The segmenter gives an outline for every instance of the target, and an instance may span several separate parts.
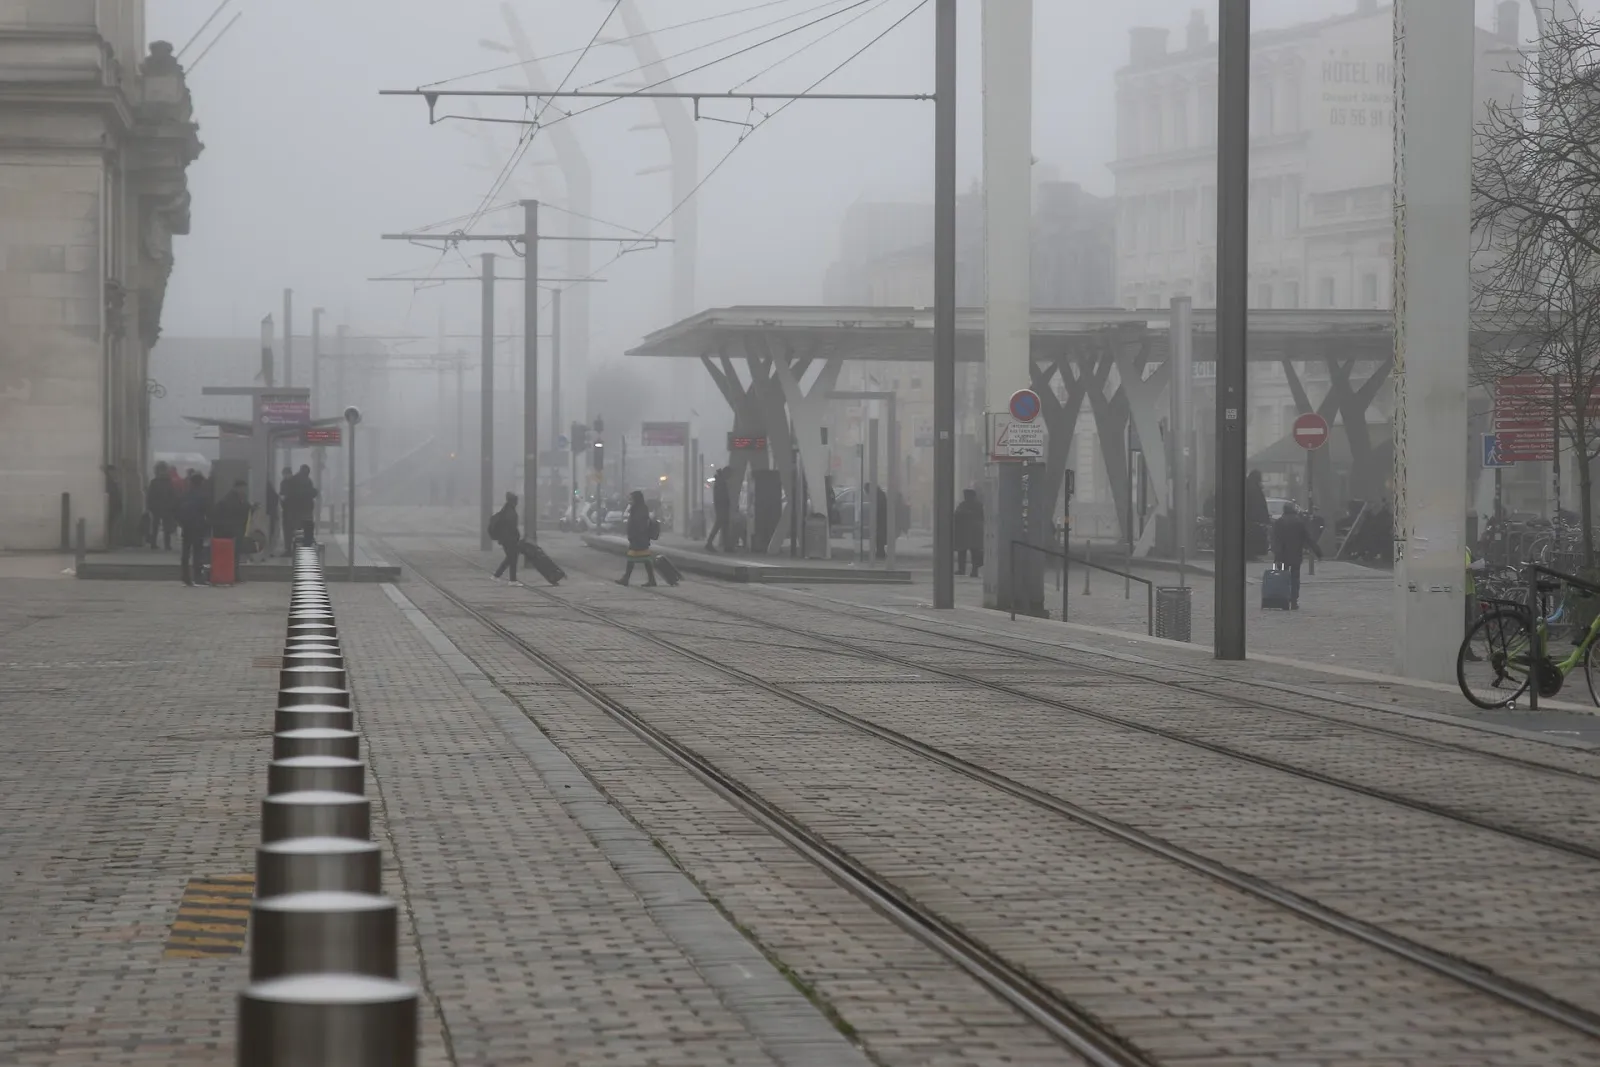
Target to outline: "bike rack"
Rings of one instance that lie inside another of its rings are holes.
[[[1547,576],[1587,591],[1592,594],[1600,595],[1600,585],[1537,563],[1527,563],[1525,567],[1528,599],[1526,606],[1529,613],[1533,647],[1529,660],[1529,710],[1538,711],[1541,663],[1548,647],[1545,635],[1541,632],[1542,614],[1539,604],[1539,577]]]

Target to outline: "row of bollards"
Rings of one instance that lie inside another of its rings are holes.
[[[291,601],[274,726],[267,795],[261,804],[261,833],[249,935],[250,984],[240,996],[237,1061],[240,1067],[415,1067],[418,993],[398,979],[398,908],[381,894],[381,855],[371,836],[371,813],[351,704],[349,682],[321,560],[314,547],[296,549]]]

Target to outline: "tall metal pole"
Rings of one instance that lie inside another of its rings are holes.
[[[345,366],[347,350],[346,346],[348,329],[346,325],[342,324],[336,327],[335,376],[335,391],[334,402],[330,406],[332,410],[339,411],[346,405],[346,395]],[[269,479],[272,473],[268,471]]]
[[[886,398],[887,410],[887,490],[888,498],[887,537],[888,569],[896,568],[896,542],[898,534],[898,502],[900,490],[899,461],[899,430],[897,421],[896,396],[892,393]]]
[[[310,413],[313,420],[317,419],[319,408],[321,344],[320,331],[320,324],[324,309],[316,306],[312,311],[311,354],[311,380]],[[313,449],[314,481],[319,491],[318,502],[324,498],[319,492],[324,490],[325,450],[322,446]],[[320,501],[314,508],[320,514],[322,507]]]
[[[1214,656],[1220,660],[1244,660],[1246,653],[1245,615],[1247,354],[1248,218],[1251,0],[1219,0],[1219,35],[1217,194],[1218,240],[1217,262],[1216,483]]]
[[[285,288],[283,292],[283,366],[284,376],[283,385],[288,386],[293,386],[293,345],[292,322],[292,301],[293,293],[291,289]]]
[[[293,386],[293,374],[292,289],[284,288],[283,293],[283,383],[285,387]],[[284,453],[286,462],[292,466],[294,454],[293,447],[285,446]],[[276,468],[276,450],[274,446],[272,467]]]
[[[552,289],[551,353],[550,408],[550,447],[553,452],[557,450],[556,442],[562,422],[561,399],[562,321],[562,291],[559,287]]]
[[[488,527],[494,506],[494,482],[493,469],[494,447],[494,416],[495,256],[492,252],[482,254],[481,290],[480,443],[480,505],[479,512],[480,550],[491,549]]]
[[[1193,553],[1194,503],[1193,409],[1193,370],[1192,297],[1180,296],[1171,299],[1169,326],[1169,358],[1171,365],[1171,408],[1169,420],[1172,464],[1168,471],[1172,486],[1172,511],[1175,529],[1174,545],[1185,559]]]
[[[955,424],[956,288],[956,121],[957,15],[956,0],[936,0],[935,95],[934,354],[934,381],[933,608],[954,608],[952,527],[955,483]]]
[[[528,541],[537,544],[538,484],[538,378],[537,371],[539,286],[538,281],[538,200],[524,200],[524,322],[523,337],[524,359],[523,492],[525,523]]]
[[[347,532],[347,578],[352,584],[355,580],[355,559],[356,495],[355,491],[356,477],[356,430],[357,420],[347,420],[348,438],[346,447],[348,467],[347,474],[347,511],[346,516]]]

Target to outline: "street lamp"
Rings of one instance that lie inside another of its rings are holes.
[[[349,427],[349,438],[347,444],[347,550],[348,580],[353,583],[355,579],[355,516],[356,512],[355,503],[355,429],[361,420],[361,413],[359,408],[353,405],[345,408],[344,417]]]

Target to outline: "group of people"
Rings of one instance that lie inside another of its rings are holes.
[[[637,563],[643,563],[647,576],[646,586],[658,586],[651,544],[661,536],[660,523],[651,514],[643,491],[635,490],[630,494],[626,523],[628,543],[626,569],[617,584],[628,585]],[[519,496],[513,492],[506,492],[502,507],[491,518],[487,531],[490,537],[502,550],[504,557],[492,575],[492,580],[498,581],[505,577],[512,586],[523,586],[518,579],[519,560],[530,549],[525,543],[518,513]]]
[[[269,553],[275,549],[281,529],[284,555],[288,555],[297,536],[304,534],[308,539],[313,535],[316,504],[319,492],[313,481],[310,466],[302,464],[298,472],[287,466],[283,468],[281,481],[276,488],[268,484],[266,506],[269,525],[267,548]]]

